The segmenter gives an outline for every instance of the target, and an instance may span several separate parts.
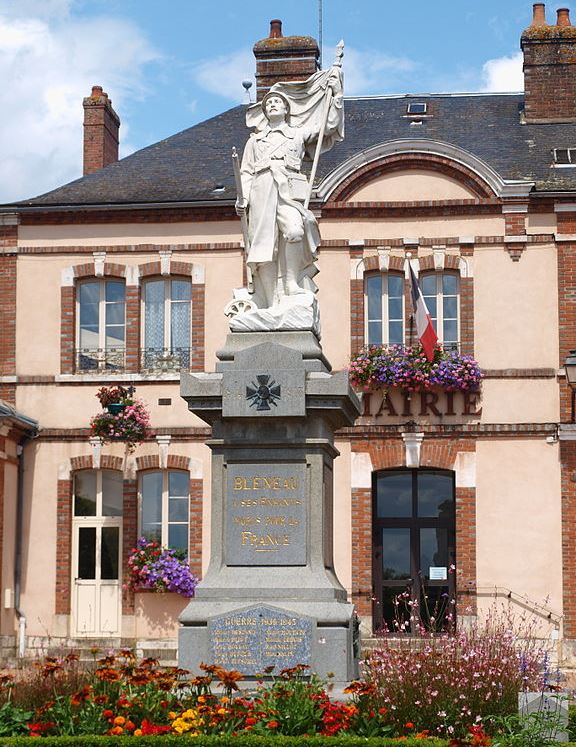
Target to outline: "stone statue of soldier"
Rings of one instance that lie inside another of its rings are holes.
[[[314,264],[320,239],[317,221],[308,206],[312,184],[301,170],[304,159],[317,160],[319,155],[343,138],[344,119],[341,66],[336,64],[328,70],[319,72],[302,82],[277,83],[260,102],[247,110],[247,125],[256,128],[246,144],[240,170],[241,186],[236,204],[237,214],[248,219],[246,261],[253,278],[253,289],[247,311],[231,321],[231,328],[266,329],[298,328],[299,323],[306,325],[303,309],[313,307],[316,287],[312,279],[317,270]],[[300,307],[291,323],[287,320],[294,307]]]

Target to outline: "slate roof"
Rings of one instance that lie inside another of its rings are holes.
[[[536,182],[536,189],[546,191],[563,191],[576,189],[576,168],[551,168],[553,148],[576,147],[576,126],[572,124],[549,124],[527,125],[522,123],[523,94],[438,94],[434,95],[346,98],[346,138],[320,159],[317,183],[336,167],[358,152],[390,140],[412,138],[436,140],[462,148],[486,162],[506,180],[524,179]],[[14,204],[20,206],[40,206],[190,202],[203,201],[228,202],[236,197],[230,156],[233,145],[241,152],[248,135],[244,122],[245,106],[238,106],[137,152],[101,170],[40,196]],[[405,115],[409,101],[427,101],[432,115],[415,127]]]

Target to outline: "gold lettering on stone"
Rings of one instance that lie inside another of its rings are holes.
[[[296,477],[291,477],[283,479],[277,476],[257,476],[251,477],[235,476],[233,483],[233,487],[234,491],[243,490],[298,490],[298,483]]]
[[[241,534],[241,544],[259,548],[266,547],[270,547],[282,545],[289,545],[290,543],[289,535],[266,534],[258,535],[248,531],[243,531]]]

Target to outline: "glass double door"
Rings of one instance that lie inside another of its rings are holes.
[[[74,483],[72,534],[72,634],[81,637],[112,637],[121,634],[121,565],[123,486],[123,473],[110,470],[84,470],[76,473]]]
[[[445,629],[453,624],[455,613],[455,510],[453,473],[434,470],[413,470],[405,469],[375,473],[373,483],[373,544],[374,624],[375,630],[387,629],[392,632],[416,634],[424,628]]]
[[[121,525],[120,521],[109,520],[88,523],[74,522],[74,561],[74,633],[78,636],[114,636],[120,633],[120,612],[121,592],[120,577]]]

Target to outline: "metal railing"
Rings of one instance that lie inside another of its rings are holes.
[[[191,348],[176,347],[172,348],[156,348],[150,347],[141,349],[140,354],[140,370],[143,372],[175,372],[190,369],[191,352]]]
[[[125,357],[126,351],[124,347],[116,347],[114,348],[81,348],[75,350],[75,370],[77,373],[88,372],[123,372],[125,369]]]

